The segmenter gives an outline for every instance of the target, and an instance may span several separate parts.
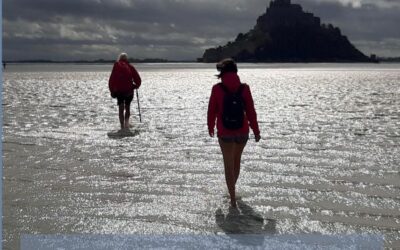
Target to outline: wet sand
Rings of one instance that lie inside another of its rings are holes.
[[[263,138],[259,144],[251,140],[245,149],[238,186],[242,207],[233,223],[223,221],[230,213],[223,173],[222,160],[217,140],[207,136],[206,113],[211,86],[216,82],[212,65],[195,64],[187,65],[164,65],[150,64],[137,66],[144,80],[140,95],[143,124],[137,121],[136,97],[132,104],[132,123],[131,134],[119,136],[116,101],[108,96],[107,82],[110,70],[107,66],[67,67],[61,73],[51,66],[22,70],[8,66],[4,76],[3,96],[4,232],[4,249],[19,248],[20,234],[137,234],[141,235],[176,234],[212,235],[217,234],[244,233],[276,235],[287,234],[383,234],[386,247],[400,247],[400,72],[398,66],[370,65],[339,66],[335,65],[291,65],[243,65],[239,72],[243,81],[251,85]]]

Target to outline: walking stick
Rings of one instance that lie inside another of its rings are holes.
[[[140,106],[139,99],[138,90],[137,88],[136,93],[137,98],[138,110],[139,114],[140,122],[142,122],[141,115]]]

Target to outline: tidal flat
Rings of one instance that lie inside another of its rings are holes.
[[[243,153],[241,175],[238,182],[238,193],[241,198],[238,214],[231,215],[224,178],[222,157],[217,140],[209,137],[206,122],[208,100],[213,84],[218,82],[213,64],[184,63],[180,64],[135,64],[143,80],[139,93],[143,122],[139,122],[136,96],[132,103],[131,133],[117,134],[119,127],[116,100],[111,98],[108,89],[108,79],[113,65],[35,64],[9,64],[3,75],[3,249],[19,249],[21,234],[75,234],[186,235],[263,234],[272,235],[311,234],[334,235],[367,234],[384,236],[385,247],[400,248],[400,64],[238,64],[241,81],[250,85],[257,113],[262,139],[258,144],[252,136]]]

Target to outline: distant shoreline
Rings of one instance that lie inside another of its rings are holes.
[[[114,60],[98,60],[88,61],[84,60],[64,61],[44,60],[17,60],[13,61],[4,61],[4,63],[22,63],[20,64],[29,63],[48,63],[63,64],[67,63],[68,64],[112,64],[116,61]],[[197,61],[184,61],[186,60],[178,61],[173,61],[165,60],[159,59],[161,60],[146,59],[142,59],[144,60],[129,60],[129,62],[134,63],[194,63]]]
[[[8,63],[14,64],[12,63],[19,64],[43,63],[60,64],[113,64],[116,60],[106,60],[102,59],[92,60],[49,60],[37,59],[35,60],[21,60],[3,61],[3,63],[10,64]],[[138,59],[130,58],[128,62],[135,63],[206,63],[196,60],[171,60],[155,58],[142,59]],[[336,61],[267,61],[263,62],[259,61],[258,62],[254,61],[238,61],[238,63],[256,63],[254,64],[263,63],[340,63],[361,63],[359,62],[338,60]],[[400,57],[377,57],[377,63],[400,63]]]

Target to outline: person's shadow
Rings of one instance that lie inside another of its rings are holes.
[[[120,139],[128,137],[133,137],[139,135],[139,131],[135,130],[125,129],[120,129],[122,130],[108,132],[107,135],[109,138],[114,139]]]
[[[263,245],[265,236],[270,236],[276,233],[276,219],[265,219],[259,214],[255,212],[253,208],[248,205],[239,198],[237,201],[238,208],[229,208],[229,212],[225,215],[220,208],[216,210],[215,215],[216,223],[226,234],[228,236],[239,241],[239,243],[243,245],[248,246]]]

